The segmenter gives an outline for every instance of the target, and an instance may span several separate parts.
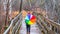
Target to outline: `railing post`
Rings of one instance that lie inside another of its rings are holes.
[[[52,27],[50,23],[50,30],[52,30]]]
[[[55,26],[54,28],[54,33],[55,31]]]
[[[58,33],[60,34],[60,25],[58,28]]]

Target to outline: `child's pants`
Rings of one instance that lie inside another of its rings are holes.
[[[26,26],[27,32],[30,32],[30,25],[25,24],[27,25]]]

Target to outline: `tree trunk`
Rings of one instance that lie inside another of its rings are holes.
[[[23,0],[21,0],[20,7],[20,11],[19,12],[23,11],[22,10],[22,4]]]
[[[7,0],[8,2],[7,3],[6,14],[5,26],[8,26],[8,20],[9,8],[9,0]]]

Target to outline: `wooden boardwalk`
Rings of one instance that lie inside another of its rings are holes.
[[[31,25],[31,27],[30,34],[42,34],[38,27],[36,23],[33,25]],[[20,34],[27,34],[26,31],[27,31],[26,28],[25,20],[23,18],[22,25],[20,30]]]

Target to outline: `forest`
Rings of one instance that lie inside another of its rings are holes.
[[[27,9],[32,8],[33,8],[33,9],[37,7],[41,9],[43,13],[43,11],[45,11],[44,14],[45,12],[47,17],[55,22],[59,23],[60,25],[60,0],[0,0],[0,31],[2,29],[2,25],[3,27],[6,21],[7,22],[12,19],[17,15],[20,13],[20,8],[24,9],[25,8],[29,8]],[[22,4],[21,5],[21,3],[22,3]]]

